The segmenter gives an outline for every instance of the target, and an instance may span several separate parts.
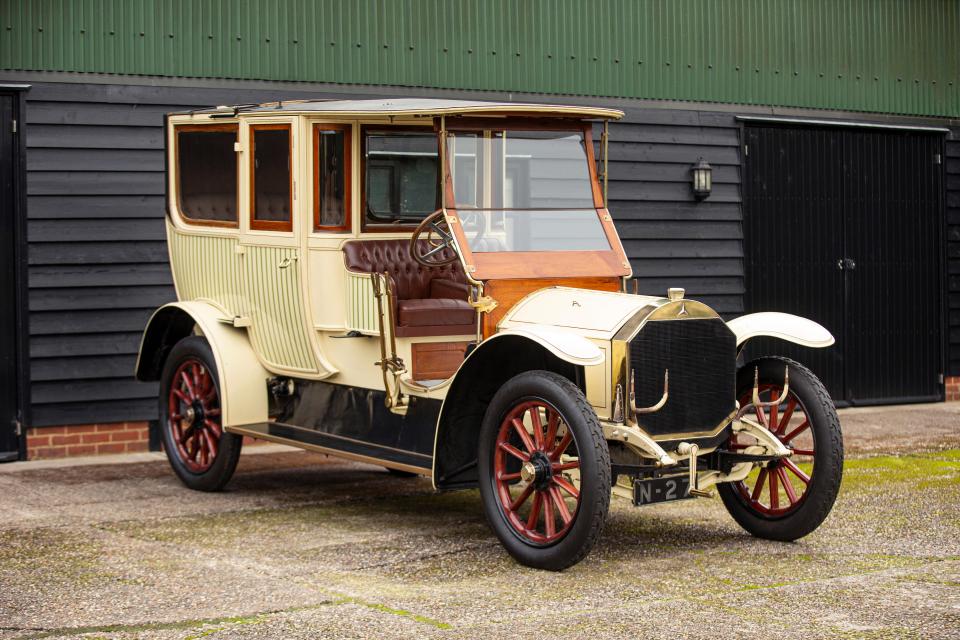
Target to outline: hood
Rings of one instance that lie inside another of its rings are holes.
[[[607,340],[611,339],[623,325],[639,311],[646,308],[650,311],[667,302],[665,298],[562,287],[552,287],[540,290],[528,295],[510,309],[499,324],[499,329],[522,329],[534,326],[546,326],[566,329],[586,337]]]

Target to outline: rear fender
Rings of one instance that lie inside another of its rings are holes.
[[[212,350],[219,374],[222,420],[225,427],[268,422],[268,398],[266,382],[270,375],[259,362],[244,331],[224,322],[224,314],[212,305],[197,301],[168,303],[156,311],[149,320],[142,339],[135,371],[136,379],[143,381],[159,380],[170,351],[179,340],[198,332],[206,338]]]
[[[834,338],[826,328],[811,320],[795,315],[776,312],[761,312],[742,316],[728,322],[727,326],[735,333],[738,350],[751,338],[762,336],[773,337],[804,346],[815,348],[824,348],[830,346],[835,342]]]

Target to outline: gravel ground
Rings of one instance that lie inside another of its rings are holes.
[[[223,494],[201,494],[183,488],[158,456],[119,456],[91,461],[13,463],[0,467],[0,638],[371,638],[534,637],[809,638],[956,638],[960,634],[960,403],[842,411],[848,455],[842,491],[832,515],[819,530],[795,544],[774,543],[752,538],[737,527],[716,498],[637,508],[615,500],[601,541],[586,561],[558,575],[519,567],[500,548],[483,522],[477,491],[434,495],[425,479],[396,480],[378,468],[272,447],[242,457],[237,476]]]

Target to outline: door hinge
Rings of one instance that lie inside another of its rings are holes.
[[[11,421],[14,430],[14,434],[18,437],[22,437],[22,424],[20,420],[14,417]]]
[[[12,119],[11,124],[11,132],[14,134],[18,133],[17,132],[17,121],[16,119]]]
[[[744,147],[744,155],[747,156],[749,155],[749,145],[745,144]]]
[[[941,165],[942,163],[942,156],[940,153],[936,153],[934,157],[934,161],[936,165]]]
[[[944,374],[942,373],[940,373],[938,377],[938,383],[940,384],[944,384],[945,380]]]

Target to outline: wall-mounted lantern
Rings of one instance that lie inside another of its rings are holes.
[[[710,195],[712,188],[712,167],[701,157],[696,164],[692,165],[692,188],[694,196],[698,200],[702,200],[706,198]]]

